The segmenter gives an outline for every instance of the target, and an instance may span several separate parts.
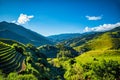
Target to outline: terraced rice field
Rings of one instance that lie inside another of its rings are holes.
[[[9,73],[15,71],[19,72],[21,70],[23,61],[25,58],[25,56],[24,56],[20,53],[15,50],[15,48],[14,48],[9,45],[2,42],[0,42],[0,70],[1,70],[5,73]]]

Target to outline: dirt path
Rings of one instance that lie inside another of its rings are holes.
[[[25,70],[26,68],[26,64],[25,66],[24,60],[23,60],[21,69],[17,72],[20,73],[20,72]]]

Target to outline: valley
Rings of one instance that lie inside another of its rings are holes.
[[[46,37],[43,36],[37,33],[27,29],[22,26],[12,23],[4,22],[0,22],[0,80],[120,80],[120,26],[110,30],[102,32],[94,32],[78,33],[54,35]]]

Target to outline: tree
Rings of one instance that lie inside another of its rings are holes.
[[[16,51],[23,54],[25,50],[24,48],[15,43],[12,45],[14,47]]]

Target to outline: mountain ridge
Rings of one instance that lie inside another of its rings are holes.
[[[15,23],[10,23],[3,21],[4,22],[0,22],[0,29],[1,31],[6,30],[11,31],[9,32],[15,33],[20,36],[22,36],[21,39],[23,38],[23,37],[27,39],[26,41],[30,40],[28,41],[35,45],[38,46],[46,44],[52,44],[52,42],[50,41],[45,37],[35,32],[25,28],[23,26],[14,24]],[[9,39],[13,39],[11,38],[10,37],[12,36],[10,36],[9,35]],[[6,39],[8,34],[8,32],[6,35]],[[4,39],[4,36],[0,36],[2,38],[3,37]],[[23,42],[24,44],[24,41],[20,41]],[[17,40],[17,39],[18,38],[14,39]],[[2,34],[1,32],[0,34]]]

